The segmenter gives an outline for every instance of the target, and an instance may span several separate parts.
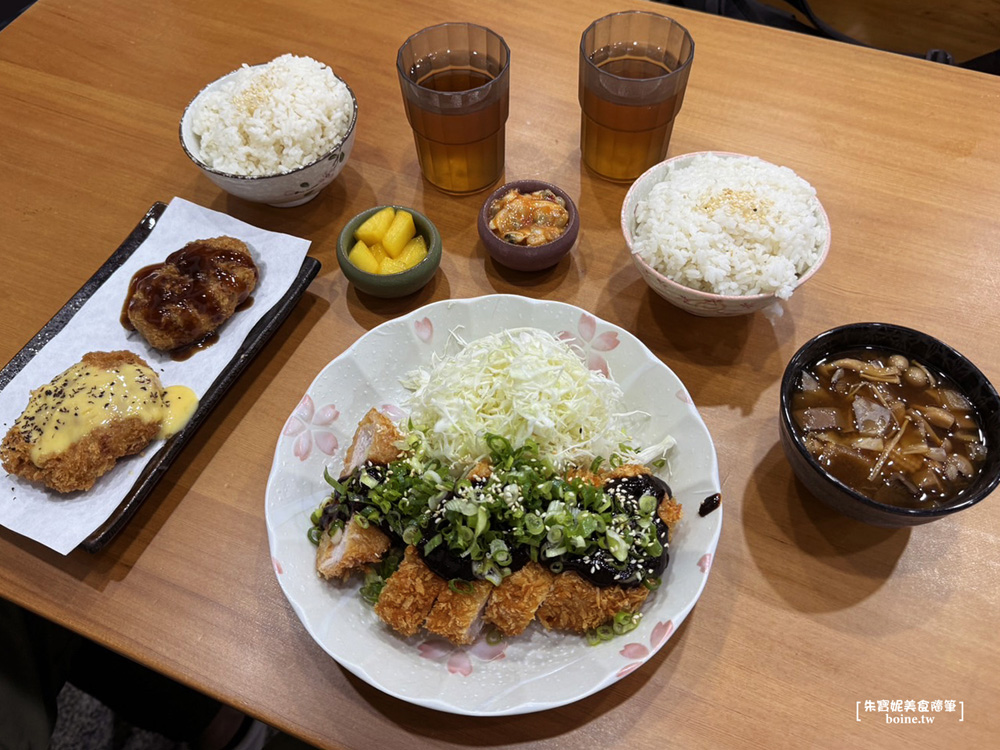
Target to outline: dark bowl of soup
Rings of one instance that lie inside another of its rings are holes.
[[[786,365],[780,388],[780,436],[782,448],[796,476],[815,497],[845,515],[873,525],[893,528],[922,524],[973,506],[990,495],[1000,482],[1000,397],[986,376],[965,356],[932,336],[905,327],[882,323],[858,323],[835,328],[816,336],[801,347]]]

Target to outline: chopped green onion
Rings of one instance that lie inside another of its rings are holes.
[[[624,610],[619,612],[615,615],[612,627],[613,631],[616,635],[621,635],[635,629],[638,625],[642,614],[629,612]]]
[[[318,545],[323,532],[319,527],[313,526],[308,530],[307,535],[309,539],[314,545]]]
[[[419,543],[422,538],[422,531],[415,525],[411,525],[406,527],[402,535],[402,538],[405,543],[409,545],[415,545]]]
[[[426,555],[430,553],[442,543],[443,539],[443,534],[438,533],[427,542],[424,547],[424,554]]]
[[[495,458],[502,459],[510,455],[512,451],[510,442],[502,436],[494,434],[487,434],[485,440],[488,447]]]
[[[470,595],[474,593],[475,588],[472,582],[457,578],[449,580],[448,585],[450,590],[456,593],[464,595]]]

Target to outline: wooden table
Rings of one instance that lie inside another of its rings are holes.
[[[544,7],[533,3],[273,2],[78,2],[42,0],[0,35],[0,217],[3,269],[0,279],[0,362],[12,356],[103,262],[153,202],[179,196],[258,225],[308,238],[323,269],[289,320],[233,388],[122,534],[101,553],[61,556],[0,529],[0,594],[310,742],[331,748],[539,744],[556,747],[986,747],[998,739],[1000,510],[996,500],[912,532],[879,530],[833,515],[796,483],[777,443],[777,385],[786,360],[809,337],[840,323],[876,319],[912,326],[945,339],[1000,383],[1000,116],[1000,78],[671,9],[697,40],[696,59],[669,153],[716,149],[747,153],[790,166],[815,185],[833,224],[833,248],[823,270],[790,300],[781,318],[699,319],[673,308],[648,289],[630,263],[617,223],[626,188],[591,176],[579,165],[576,44],[585,25],[614,8],[594,0]],[[636,334],[686,382],[717,444],[726,516],[714,571],[694,612],[652,663],[603,692],[565,708],[519,717],[476,719],[439,714],[389,698],[341,670],[305,632],[276,584],[265,533],[263,491],[278,431],[316,373],[368,329],[428,302],[497,292],[573,302]],[[506,177],[551,179],[573,194],[584,219],[578,251],[551,271],[532,276],[504,271],[485,257],[473,221],[483,197],[448,198],[421,181],[394,71],[394,51],[411,30],[457,17],[482,23],[505,35],[513,56]],[[178,146],[177,123],[186,103],[203,85],[243,63],[266,61],[288,50],[327,61],[353,86],[362,109],[357,144],[343,174],[315,200],[299,209],[270,209],[228,197],[199,174]],[[340,273],[332,253],[345,219],[371,205],[391,202],[414,206],[432,217],[444,236],[445,258],[433,283],[412,297],[387,303],[358,295]],[[864,700],[956,700],[965,713],[939,711],[932,726],[889,725]],[[664,7],[624,1],[620,8]]]

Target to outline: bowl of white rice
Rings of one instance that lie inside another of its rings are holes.
[[[670,303],[699,316],[735,316],[757,311],[790,297],[794,290],[815,274],[829,253],[831,225],[813,187],[790,169],[750,156],[721,152],[699,152],[673,157],[649,169],[631,185],[622,207],[621,227],[635,265],[651,288]]]
[[[349,86],[326,65],[311,58],[285,54],[263,65],[245,65],[206,86],[186,108],[180,124],[180,140],[184,151],[213,183],[238,198],[283,207],[298,206],[311,200],[340,174],[353,148],[357,118],[357,101]]]

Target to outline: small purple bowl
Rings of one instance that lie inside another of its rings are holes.
[[[551,183],[539,180],[526,179],[509,182],[494,191],[485,201],[479,213],[477,223],[479,235],[489,254],[497,263],[515,270],[530,272],[543,270],[551,267],[568,254],[575,244],[579,235],[580,223],[578,211],[572,199],[565,191]],[[492,204],[512,189],[517,189],[523,194],[545,189],[550,190],[562,199],[569,214],[569,221],[563,234],[554,240],[539,246],[527,246],[512,244],[495,235],[489,228],[489,211]]]

